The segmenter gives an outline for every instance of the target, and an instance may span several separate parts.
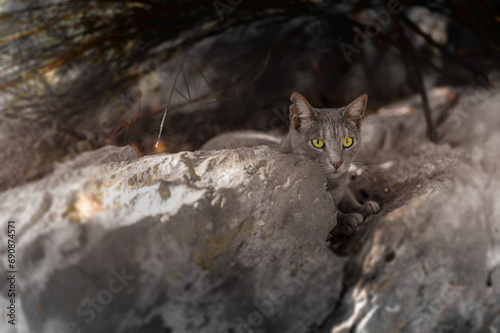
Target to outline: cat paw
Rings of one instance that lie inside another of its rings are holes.
[[[380,211],[380,207],[376,202],[372,201],[367,201],[362,207],[361,212],[364,217],[365,217],[371,214],[375,214],[379,212]]]
[[[338,216],[337,220],[337,224],[335,228],[334,227],[334,231],[343,235],[351,236],[356,230],[358,226],[358,225],[362,223],[364,219],[362,215],[357,213],[352,213],[350,214],[343,214]]]

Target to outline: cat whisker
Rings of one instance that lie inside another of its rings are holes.
[[[369,175],[365,174],[360,175],[365,178],[368,182],[372,182],[374,179],[374,177],[370,175],[370,178]]]
[[[372,180],[376,178],[369,172],[368,172],[365,168],[361,174],[363,176],[367,177],[367,179],[372,179]]]
[[[363,183],[361,181],[359,177],[355,174],[354,173],[355,178],[358,182],[363,190],[363,191],[367,191],[366,190]]]
[[[357,170],[355,170],[354,174],[357,176],[361,176],[365,177],[368,181],[375,179],[375,177],[368,172],[367,169],[366,165],[362,164],[364,163],[354,162],[349,163],[351,164],[349,168],[350,168],[352,164]]]
[[[374,179],[376,178],[366,169],[365,169],[363,173],[366,177],[368,177],[373,180]]]
[[[369,174],[368,175],[373,177],[368,171],[369,169],[367,165],[360,162],[352,162],[350,163],[357,167],[363,170],[363,173]]]

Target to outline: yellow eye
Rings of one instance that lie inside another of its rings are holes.
[[[324,145],[324,141],[320,139],[313,139],[312,142],[313,146],[317,148],[322,148]]]
[[[342,145],[346,148],[347,148],[351,146],[352,146],[353,142],[353,138],[351,137],[347,137],[343,140]]]

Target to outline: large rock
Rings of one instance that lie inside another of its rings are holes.
[[[86,166],[78,169],[62,168],[44,180],[0,194],[0,209],[2,220],[16,220],[18,259],[18,300],[23,305],[18,311],[18,332],[26,331],[22,324],[27,324],[31,332],[122,332],[175,332],[198,331],[208,332],[241,331],[253,327],[255,331],[304,331],[318,319],[326,316],[340,297],[343,261],[326,248],[326,235],[337,222],[331,199],[325,189],[326,179],[310,161],[291,155],[282,155],[270,148],[258,147],[228,151],[185,153],[149,156],[138,160],[92,166],[82,160],[69,166]],[[0,243],[5,244],[7,239],[2,232]],[[2,290],[7,286],[3,279]]]
[[[368,118],[364,125],[365,129],[364,138],[367,143],[364,158],[369,176],[354,184],[358,191],[382,203],[381,213],[365,222],[348,243],[342,245],[337,254],[349,257],[344,266],[351,272],[343,277],[347,286],[335,310],[324,320],[320,331],[336,333],[347,332],[500,332],[500,189],[500,135],[496,133],[500,119],[500,113],[493,113],[500,101],[500,94],[496,93],[483,100],[473,109],[463,107],[468,105],[459,103],[438,128],[442,136],[441,143],[437,145],[425,141],[425,129],[421,113],[415,112],[405,115],[381,114]],[[470,100],[476,95],[465,95],[465,101]]]
[[[496,134],[471,153],[471,166],[464,167],[450,185],[437,190],[425,185],[416,190],[426,189],[403,206],[392,210],[386,217],[373,224],[364,224],[370,232],[364,234],[361,229],[351,242],[364,245],[355,251],[350,251],[350,259],[346,264],[356,275],[356,283],[341,300],[335,316],[329,317],[324,332],[350,332],[353,326],[357,332],[496,332],[500,327],[499,305],[500,297],[500,171],[497,152],[500,145],[500,135]]]
[[[335,224],[335,212],[324,188],[325,179],[313,164],[296,156],[280,154],[269,148],[259,147],[234,150],[157,155],[135,160],[132,149],[100,151],[64,165],[45,179],[0,194],[1,220],[16,219],[18,258],[18,315],[16,328],[0,321],[2,332],[93,332],[468,332],[500,332],[500,160],[499,112],[500,94],[463,93],[464,101],[476,101],[475,109],[460,101],[450,108],[446,101],[455,100],[450,90],[438,90],[429,94],[445,103],[441,106],[432,98],[439,126],[440,145],[427,142],[418,98],[382,109],[379,114],[368,117],[363,125],[364,148],[352,187],[359,199],[379,201],[382,212],[367,219],[352,237],[343,239],[333,252],[325,249],[325,236]],[[104,164],[108,155],[121,162]],[[0,242],[6,244],[6,235],[1,233]],[[8,285],[4,280],[0,284],[4,291]],[[0,293],[4,305],[7,292]]]

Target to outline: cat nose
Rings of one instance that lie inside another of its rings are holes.
[[[332,162],[333,166],[334,164],[335,169],[337,169],[341,166],[343,162]]]

